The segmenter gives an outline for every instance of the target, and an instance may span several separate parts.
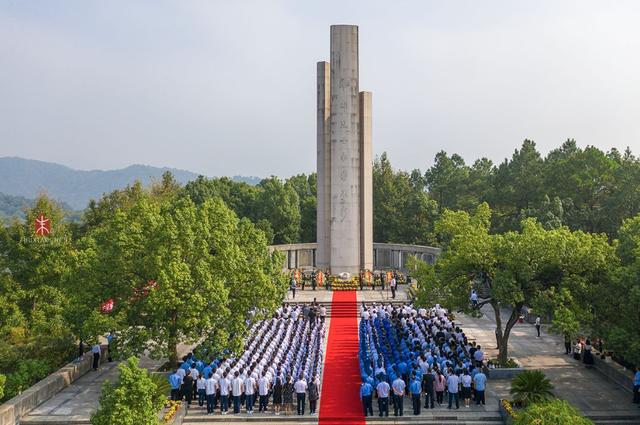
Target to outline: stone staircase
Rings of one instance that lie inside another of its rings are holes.
[[[640,424],[640,409],[634,409],[638,411],[630,410],[622,410],[600,411],[589,411],[584,414],[597,425],[636,425]],[[627,402],[627,399],[622,402]]]

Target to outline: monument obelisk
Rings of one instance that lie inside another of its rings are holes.
[[[373,269],[372,212],[371,92],[359,92],[358,27],[353,25],[332,25],[330,31],[330,63],[320,61],[317,65],[317,236],[318,245],[316,261],[318,268],[328,270],[333,274],[344,273],[356,274],[365,269]]]

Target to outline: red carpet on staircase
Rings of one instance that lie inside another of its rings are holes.
[[[323,378],[320,405],[319,424],[332,424],[365,425],[365,420],[362,405],[359,398],[359,390],[361,382],[358,357],[358,324],[357,299],[355,291],[333,291],[330,318],[330,324]]]

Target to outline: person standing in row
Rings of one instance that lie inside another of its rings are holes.
[[[364,411],[364,416],[366,417],[369,415],[373,416],[372,402],[373,386],[368,382],[362,382],[360,390],[360,398],[362,402]]]
[[[177,401],[181,399],[180,390],[182,383],[183,379],[180,373],[177,371],[173,374],[168,377],[171,389],[170,397],[172,401]]]
[[[435,379],[434,387],[436,395],[436,400],[439,406],[443,404],[444,390],[445,390],[446,382],[444,375],[438,370]]]
[[[405,392],[406,386],[405,382],[400,376],[394,380],[392,384],[393,396],[394,416],[403,416],[403,408],[404,400],[403,400]]]
[[[243,381],[240,377],[237,370],[234,375],[234,378],[232,382],[232,389],[233,403],[234,411],[233,409],[234,414],[240,413],[241,401],[241,397],[244,391],[244,386]]]
[[[269,380],[266,375],[266,369],[262,374],[258,381],[259,408],[259,412],[267,412],[268,399],[269,389]]]
[[[434,395],[435,381],[435,377],[430,367],[427,372],[423,376],[423,391],[425,395],[425,403],[424,408],[427,409],[429,408],[434,409]]]
[[[244,383],[245,405],[246,411],[250,416],[253,412],[254,396],[257,384],[255,379],[250,375],[245,378]]]
[[[293,405],[293,400],[294,388],[292,376],[288,375],[285,383],[283,387],[283,403],[284,407],[285,415],[292,411]]]
[[[206,398],[207,414],[210,415],[214,414],[215,399],[218,388],[218,384],[214,377],[210,374],[205,381],[205,394]]]
[[[290,289],[292,293],[292,298],[295,299],[295,295],[297,282],[296,281],[294,277],[292,277],[290,283]]]
[[[447,382],[447,389],[449,394],[448,403],[448,409],[452,409],[452,404],[455,399],[456,409],[459,409],[459,396],[458,392],[459,388],[459,376],[451,370],[446,382]]]
[[[535,322],[535,327],[537,332],[537,336],[538,338],[542,336],[540,334],[541,324],[541,320],[540,316],[537,316]]]
[[[198,404],[200,407],[204,406],[206,398],[206,382],[203,376],[201,374],[196,381],[196,386],[198,398]]]
[[[413,415],[420,415],[421,401],[421,388],[422,386],[420,380],[416,376],[415,370],[414,372],[412,372],[411,382],[409,386],[409,390],[411,394],[413,405]]]
[[[315,415],[316,413],[317,400],[319,399],[319,390],[317,380],[315,375],[313,375],[307,389],[309,397],[309,410],[311,415]]]
[[[307,384],[305,380],[303,375],[301,374],[298,380],[294,385],[294,389],[296,393],[297,407],[297,415],[304,415],[305,405],[305,401],[307,388]]]
[[[389,410],[388,409],[388,400],[390,389],[389,385],[386,381],[382,381],[377,385],[376,390],[378,399],[379,417],[384,417],[382,416],[388,417]]]
[[[280,377],[278,376],[273,387],[273,401],[274,411],[275,415],[279,415],[280,411],[283,401],[283,387],[282,382]]]
[[[460,379],[461,383],[462,392],[462,396],[466,408],[470,408],[472,379],[467,370],[467,369],[465,369]]]
[[[184,396],[188,406],[190,406],[192,401],[193,395],[193,391],[194,381],[190,370],[187,370],[185,375],[183,379],[182,392]]]
[[[224,415],[228,414],[229,400],[229,395],[231,388],[231,382],[228,376],[226,371],[218,382],[218,386],[220,393],[220,409],[222,414]]]
[[[473,379],[475,391],[475,395],[476,405],[480,405],[482,403],[483,407],[485,404],[485,393],[487,378],[485,374],[480,370],[474,375]]]

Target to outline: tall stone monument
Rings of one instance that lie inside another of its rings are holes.
[[[358,27],[353,25],[332,25],[330,31],[330,62],[318,62],[317,67],[317,237],[318,244],[316,262],[318,268],[328,270],[333,274],[346,273],[357,274],[362,269],[373,269],[372,176],[371,118],[372,98],[371,92],[359,92]]]

